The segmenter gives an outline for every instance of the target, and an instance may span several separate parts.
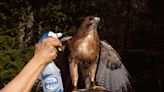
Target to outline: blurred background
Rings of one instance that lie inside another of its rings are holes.
[[[18,74],[22,68],[33,55],[34,46],[37,41],[42,34],[48,31],[59,32],[65,33],[65,36],[73,35],[75,32],[81,18],[89,15],[98,16],[101,18],[100,28],[98,32],[101,39],[109,42],[118,52],[122,58],[122,61],[129,72],[132,78],[132,85],[135,91],[136,92],[164,92],[164,48],[164,37],[163,39],[164,31],[164,0],[0,0],[0,77],[2,78],[4,83],[8,82]]]

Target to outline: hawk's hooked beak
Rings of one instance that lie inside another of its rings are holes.
[[[98,23],[100,20],[100,18],[98,17],[94,17],[94,21],[95,19]]]
[[[98,24],[99,26],[100,18],[98,17],[93,17],[92,24],[90,27],[90,30],[97,30]]]

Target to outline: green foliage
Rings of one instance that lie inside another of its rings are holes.
[[[33,46],[31,46],[27,48],[24,49],[19,47],[19,41],[16,29],[17,28],[9,29],[3,26],[1,26],[0,31],[0,45],[1,43],[0,48],[0,76],[4,79],[5,83],[6,83],[15,77],[20,71],[24,65],[30,58],[33,54]]]
[[[21,70],[24,65],[30,58],[33,54],[33,48],[32,46],[25,49],[19,48],[18,43],[19,45],[18,39],[17,39],[14,37],[12,37],[7,35],[4,35],[0,36],[0,45],[1,43],[0,48],[0,77],[1,75],[3,79],[4,77],[5,82],[7,82],[16,76],[20,70]]]
[[[30,59],[33,56],[34,46],[40,36],[45,32],[50,30],[56,32],[63,31],[64,28],[68,19],[66,15],[62,10],[62,5],[60,0],[50,0],[52,1],[46,0],[48,1],[42,0],[34,0],[36,1],[30,0],[1,0],[0,3],[0,22],[1,20],[0,27],[0,76],[4,79],[5,83],[6,83],[15,77],[20,71],[23,67]],[[20,34],[20,30],[22,30],[22,34]],[[20,23],[22,23],[21,27],[20,28]],[[22,35],[23,39],[20,39]],[[22,48],[22,45],[19,44],[24,44]]]
[[[15,76],[18,74],[18,73],[22,68],[27,61],[31,55],[27,52],[23,52],[25,51],[21,49],[9,49],[5,50],[1,50],[0,53],[0,58],[1,64],[0,68],[1,72],[0,75],[4,78],[5,82],[9,81],[10,80]]]
[[[57,1],[47,1],[46,5],[45,6],[47,7],[42,7],[42,11],[41,11],[37,14],[35,16],[37,22],[41,23],[41,25],[43,29],[49,27],[48,31],[49,30],[56,32],[63,31],[64,27],[65,27],[66,23],[68,20],[67,15],[63,12],[62,7],[61,1],[59,0],[55,0]]]

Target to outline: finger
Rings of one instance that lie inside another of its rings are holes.
[[[50,53],[49,55],[52,57],[52,60],[56,58],[57,56],[57,49],[55,47],[51,46],[48,48]]]
[[[36,45],[35,43],[35,51],[41,48],[39,47],[41,46],[37,46],[41,43],[37,43]]]
[[[53,58],[54,60],[57,56],[57,51],[56,47],[53,51]]]
[[[49,45],[53,45],[55,47],[61,47],[62,45],[62,44],[58,38],[50,37],[49,37],[45,39],[44,38],[43,42]]]
[[[35,48],[37,48],[38,44],[35,44]]]

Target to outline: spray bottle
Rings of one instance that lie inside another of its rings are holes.
[[[54,62],[53,61],[47,65],[44,69],[40,77],[41,77],[42,85],[43,83],[43,88],[44,92],[64,92],[63,87],[61,76],[60,69],[56,66]],[[43,35],[40,39],[39,42],[48,37],[53,37],[58,38],[62,36],[62,33],[54,33],[50,31],[44,34]],[[56,48],[60,51],[62,50],[60,48]]]

